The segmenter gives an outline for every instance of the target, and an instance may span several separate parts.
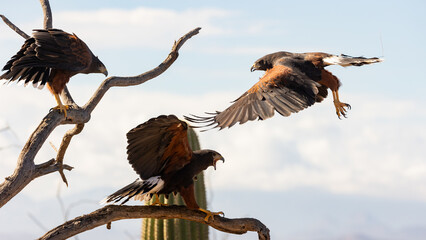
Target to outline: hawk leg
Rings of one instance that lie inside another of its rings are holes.
[[[59,94],[54,93],[56,94],[54,94],[56,100],[58,104],[59,105],[55,107],[52,109],[57,109],[61,112],[64,112],[65,118],[67,117],[67,109],[70,107],[67,105],[63,105],[60,98]]]
[[[161,202],[160,203],[160,199],[158,195],[159,194],[154,194],[154,202],[150,205],[153,206],[157,205],[160,206],[167,206],[169,205]]]
[[[206,221],[204,222],[208,222],[208,221],[211,216],[212,220],[214,216],[216,216],[220,215],[224,216],[224,213],[222,212],[212,212],[205,209],[199,208],[198,210],[203,212],[207,214],[207,215],[204,220]]]
[[[346,112],[351,109],[351,107],[350,105],[346,103],[340,102],[339,97],[337,89],[336,91],[332,91],[333,97],[333,102],[336,110],[336,114],[337,114],[339,119],[341,119],[341,115],[342,116],[346,118]]]

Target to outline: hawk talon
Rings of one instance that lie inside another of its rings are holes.
[[[154,202],[150,204],[152,205],[149,206],[153,206],[157,205],[161,207],[164,206],[168,206],[168,204],[160,202],[160,198],[159,198],[158,194],[154,194]]]
[[[55,110],[59,110],[60,114],[61,113],[63,112],[66,119],[67,117],[67,110],[71,107],[68,105],[58,105],[58,106],[51,108],[51,110],[49,111]]]
[[[333,101],[334,105],[335,105],[336,113],[337,114],[339,119],[341,119],[341,115],[342,116],[346,118],[347,118],[347,111],[351,109],[351,105],[347,104],[348,103],[343,103],[337,100]]]
[[[211,211],[200,208],[198,210],[203,212],[206,213],[206,217],[204,219],[205,222],[208,222],[210,217],[211,218],[214,219],[214,216],[218,216],[222,215],[223,218],[225,215],[224,213],[220,211],[221,212],[211,212]]]

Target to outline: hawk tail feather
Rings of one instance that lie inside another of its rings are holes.
[[[323,58],[323,62],[327,65],[339,65],[344,67],[351,66],[359,66],[385,61],[381,58],[374,57],[372,58],[358,57],[354,57],[342,54],[338,55],[333,55],[329,57]]]
[[[132,183],[120,189],[114,193],[110,195],[101,201],[100,204],[115,203],[119,202],[123,200],[120,205],[124,204],[132,198],[135,197],[135,200],[144,200],[149,199],[151,194],[158,193],[162,189],[164,185],[164,181],[159,176],[155,176],[150,178],[146,180],[142,180],[138,179]]]

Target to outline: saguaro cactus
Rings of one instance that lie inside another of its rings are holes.
[[[197,223],[181,219],[143,219],[142,226],[142,233],[141,240],[202,240],[208,239],[208,225]],[[201,172],[197,177],[195,184],[195,193],[197,202],[202,209],[207,209],[206,193],[203,173]],[[170,194],[167,199],[162,195],[160,195],[160,202],[171,205],[184,205],[183,200],[179,194],[176,195]],[[197,135],[192,128],[188,128],[188,138],[190,145],[193,150],[199,150],[200,146]],[[152,200],[146,204],[151,204],[154,199],[150,199]]]

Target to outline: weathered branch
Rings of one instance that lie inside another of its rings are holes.
[[[53,26],[53,19],[49,1],[47,0],[40,0],[40,3],[42,7],[44,15],[44,25],[43,23],[44,29],[52,28]]]
[[[68,165],[65,165],[57,163],[55,159],[52,159],[44,163],[36,165],[35,168],[34,178],[35,178],[46,175],[53,172],[60,171],[64,169],[70,171],[74,168]]]
[[[18,193],[30,182],[37,176],[36,167],[34,163],[34,159],[41,147],[44,143],[50,134],[61,122],[61,118],[57,117],[60,113],[52,111],[45,117],[36,129],[29,138],[22,150],[20,155],[18,158],[17,167],[12,175],[7,178],[4,182],[0,184],[0,208]]]
[[[30,38],[30,36],[26,34],[26,33],[21,30],[11,22],[3,15],[0,15],[0,16],[5,23],[7,25],[13,30],[21,36],[26,39]]]
[[[66,239],[73,236],[96,227],[107,224],[111,222],[124,219],[147,218],[169,219],[174,218],[179,218],[206,224],[221,231],[236,234],[244,234],[250,231],[257,232],[260,240],[270,240],[269,230],[263,223],[256,219],[248,218],[230,219],[218,216],[206,223],[204,220],[205,216],[205,213],[195,210],[191,210],[183,206],[168,206],[164,207],[152,206],[126,206],[108,205],[89,214],[78,217],[63,224],[51,230],[38,240],[53,240]]]
[[[68,186],[68,184],[67,180],[63,171],[63,161],[65,153],[70,143],[73,136],[79,134],[83,130],[84,126],[84,124],[77,124],[74,128],[66,132],[63,138],[59,149],[57,154],[56,161],[57,165],[58,163],[59,168],[58,170],[64,183]]]
[[[100,101],[109,88],[114,87],[121,87],[137,85],[141,84],[149,80],[158,76],[167,70],[174,62],[177,59],[179,50],[185,42],[193,36],[199,33],[201,28],[196,28],[186,34],[182,37],[176,42],[174,44],[171,51],[167,57],[160,65],[153,69],[149,71],[139,75],[132,77],[111,77],[106,79],[96,91],[95,93],[89,101],[89,102],[82,108],[88,112],[92,112],[93,110]]]
[[[61,99],[63,100],[65,105],[74,106],[72,107],[77,107],[77,105],[73,99],[66,85],[65,87],[60,95]]]

